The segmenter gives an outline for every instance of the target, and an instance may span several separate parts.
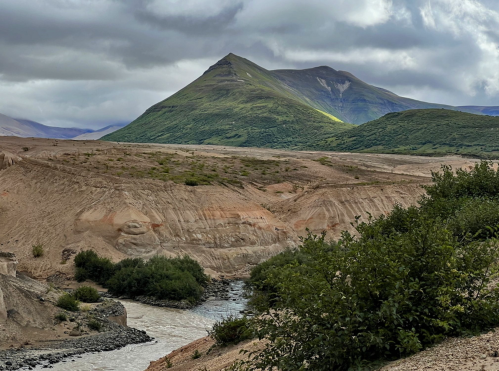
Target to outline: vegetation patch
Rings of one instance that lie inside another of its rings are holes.
[[[421,109],[390,113],[378,119],[366,123],[321,142],[321,147],[328,150],[358,152],[389,153],[439,156],[443,156],[451,154],[488,159],[499,158],[499,117],[494,117],[442,109]]]
[[[89,303],[94,303],[99,301],[100,297],[100,295],[96,289],[88,286],[81,286],[73,292],[73,296],[78,300],[82,302]]]
[[[66,310],[74,312],[79,310],[79,303],[77,299],[72,295],[68,293],[64,293],[64,294],[60,296],[56,304],[59,307]]]
[[[246,316],[240,317],[234,315],[230,315],[217,322],[213,325],[213,329],[209,331],[209,335],[216,341],[217,345],[225,346],[235,344],[237,344],[242,341],[253,338],[255,333],[250,319]]]
[[[255,327],[260,338],[268,340],[264,351],[253,356],[252,367],[269,370],[275,367],[281,370],[346,370],[350,368],[364,368],[377,362],[399,358],[420,351],[450,336],[461,336],[485,331],[499,325],[499,290],[492,280],[497,272],[499,255],[497,235],[499,228],[499,214],[496,207],[499,201],[499,174],[488,162],[482,162],[469,172],[444,166],[441,172],[433,173],[433,184],[425,187],[427,194],[421,198],[417,207],[394,207],[390,215],[356,222],[357,235],[344,232],[338,242],[327,242],[324,235],[307,235],[299,251],[288,251],[253,269],[250,282],[253,289],[252,304],[261,315],[257,317]]]
[[[33,257],[38,258],[38,257],[42,257],[44,254],[44,249],[42,244],[32,245],[32,251]]]
[[[108,288],[110,293],[118,296],[125,295],[133,298],[139,296],[150,296],[160,300],[187,300],[192,303],[199,301],[203,291],[203,287],[208,279],[199,263],[187,256],[174,258],[156,256],[147,261],[138,258],[132,259],[125,259],[115,265],[107,259],[99,257],[94,251],[89,250],[79,253],[75,258],[75,265],[77,269],[75,278],[80,281],[90,279]]]

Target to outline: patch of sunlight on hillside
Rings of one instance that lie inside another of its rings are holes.
[[[340,122],[344,122],[343,121],[332,115],[326,112],[316,109],[319,112],[323,114],[334,121]]]

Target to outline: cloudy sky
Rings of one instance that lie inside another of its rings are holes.
[[[495,0],[0,0],[0,113],[19,118],[28,118],[48,125],[98,128],[115,123],[128,123],[153,104],[169,96],[199,76],[211,65],[230,52],[247,58],[267,69],[304,68],[325,65],[350,72],[366,82],[391,90],[398,94],[426,101],[456,105],[499,105],[499,1]]]

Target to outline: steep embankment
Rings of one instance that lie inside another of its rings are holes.
[[[323,142],[323,148],[348,151],[379,153],[391,153],[425,155],[439,155],[456,154],[489,158],[499,158],[499,117],[493,117],[440,109],[426,109],[424,110],[412,110],[388,114],[380,118],[357,127],[334,138]]]
[[[71,259],[78,251],[93,248],[100,254],[117,260],[130,256],[175,255],[188,254],[200,261],[210,274],[245,274],[252,266],[287,247],[296,245],[308,226],[315,234],[327,229],[329,237],[338,237],[342,229],[350,229],[355,215],[387,213],[396,202],[405,205],[413,204],[422,193],[419,185],[428,181],[430,170],[437,170],[443,162],[463,166],[473,162],[455,158],[441,159],[378,155],[290,152],[276,150],[148,145],[118,145],[105,142],[56,141],[39,139],[0,138],[3,151],[22,156],[22,160],[0,172],[0,249],[16,253],[20,262],[19,268],[36,277],[45,277],[56,274],[73,275]],[[40,243],[44,249],[44,257],[34,259],[31,247]]]

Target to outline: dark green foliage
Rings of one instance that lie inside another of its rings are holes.
[[[81,286],[73,292],[73,296],[78,300],[82,302],[89,303],[94,303],[100,300],[100,295],[96,289],[88,286]]]
[[[289,249],[254,267],[251,272],[250,278],[246,283],[247,288],[253,291],[248,304],[257,310],[268,307],[274,307],[274,302],[278,299],[277,295],[278,289],[275,282],[278,282],[277,275],[281,272],[283,268],[292,267],[296,270],[301,270],[308,269],[303,264],[308,260],[309,256],[298,250],[293,250]],[[272,281],[269,277],[273,277]]]
[[[233,344],[237,344],[240,342],[254,337],[254,331],[252,325],[251,320],[245,316],[243,317],[237,317],[233,315],[230,315],[217,322],[213,325],[213,329],[209,331],[209,335],[216,341],[217,345],[225,346]]]
[[[479,115],[444,109],[421,109],[392,113],[388,114],[376,120],[366,123],[321,142],[321,148],[338,151],[409,154],[434,156],[452,154],[459,154],[465,156],[485,158],[499,158],[499,117],[494,117]]]
[[[91,330],[100,331],[102,328],[102,324],[98,321],[95,319],[90,319],[87,325]]]
[[[157,256],[146,262],[139,258],[131,259],[126,259],[114,265],[107,259],[100,258],[94,251],[85,251],[78,254],[75,258],[75,264],[77,268],[76,278],[80,279],[84,277],[95,281],[108,288],[110,293],[117,295],[123,295],[134,297],[143,295],[154,297],[158,299],[179,300],[187,300],[193,303],[197,302],[201,297],[203,290],[202,286],[207,282],[207,277],[199,263],[187,256],[175,258],[169,258]]]
[[[64,293],[64,294],[60,296],[56,304],[59,307],[66,310],[71,311],[78,311],[79,309],[79,303],[75,297],[74,296],[67,293]]]
[[[198,184],[198,182],[194,179],[186,179],[185,181],[185,185],[192,186],[197,186]]]
[[[404,208],[397,206],[389,216],[381,216],[356,225],[358,236],[345,232],[337,243],[326,242],[324,236],[307,235],[300,252],[308,257],[300,264],[285,257],[273,257],[265,269],[258,269],[254,276],[264,276],[263,283],[256,287],[275,290],[273,308],[268,307],[257,321],[259,336],[270,340],[265,350],[254,358],[254,367],[265,369],[276,367],[281,370],[346,370],[350,367],[396,358],[416,352],[440,341],[446,337],[479,332],[499,325],[499,290],[491,285],[491,279],[496,272],[499,256],[495,231],[499,221],[498,203],[495,184],[498,174],[482,161],[470,173],[459,171],[455,175],[450,168],[444,167],[442,172],[433,174],[434,185],[427,187],[428,195],[421,200],[419,207]]]
[[[200,351],[196,349],[192,356],[192,359],[197,359],[201,357],[203,355],[199,352]]]
[[[84,281],[86,279],[90,279],[102,285],[103,285],[114,275],[114,264],[108,259],[99,257],[92,249],[78,253],[74,262],[77,269],[75,279],[80,282]]]

